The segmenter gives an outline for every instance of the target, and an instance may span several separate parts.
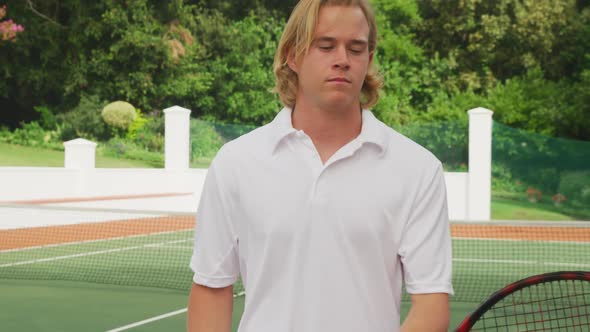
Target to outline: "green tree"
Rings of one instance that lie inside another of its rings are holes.
[[[381,119],[390,124],[403,124],[415,121],[428,112],[428,106],[440,95],[448,96],[457,90],[453,77],[453,73],[456,63],[453,58],[441,58],[436,54],[430,58],[416,38],[416,32],[423,22],[419,12],[419,7],[417,1],[397,0],[373,0],[379,34],[379,40],[375,58],[379,68],[384,77],[384,85],[381,99],[375,110]]]
[[[166,15],[159,12],[146,0],[129,0],[124,3],[108,0],[106,4],[107,9],[102,13],[100,21],[95,24],[94,29],[87,29],[85,33],[85,42],[102,46],[94,47],[89,55],[83,54],[71,58],[73,68],[67,82],[66,93],[76,93],[79,86],[108,100],[118,99],[130,101],[145,110],[160,109],[177,103],[189,107],[195,102],[193,96],[198,96],[207,91],[211,80],[210,76],[199,64],[205,53],[203,46],[199,44],[178,18],[164,23],[160,17]],[[190,7],[181,6],[177,3],[170,8],[176,11],[174,17],[187,17],[186,11],[191,11]]]
[[[574,0],[433,0],[419,2],[421,15],[424,19],[418,33],[420,43],[430,55],[439,54],[444,57],[454,56],[459,65],[458,72],[463,88],[483,91],[497,82],[526,73],[530,69],[538,66],[551,78],[558,78],[572,74],[571,68],[580,68],[580,53],[589,46],[588,15],[584,3]]]
[[[164,2],[153,0],[6,0],[12,18],[28,30],[19,36],[17,43],[2,43],[0,55],[0,122],[15,128],[20,122],[34,119],[51,114],[67,113],[70,119],[84,119],[88,114],[75,115],[88,100],[105,101],[126,100],[147,113],[176,104],[192,109],[193,115],[230,123],[240,122],[259,125],[270,120],[280,106],[276,97],[268,90],[273,86],[272,63],[277,42],[287,17],[297,1],[261,0],[173,0]],[[380,118],[393,125],[465,118],[465,110],[482,105],[495,110],[496,120],[535,132],[581,139],[589,139],[590,99],[590,1],[576,0],[372,0],[377,17],[380,40],[375,59],[385,80],[382,96],[374,110]]]
[[[178,104],[190,107],[207,92],[212,78],[201,64],[206,51],[185,26],[191,24],[191,13],[197,10],[179,0],[163,6],[161,2],[148,0],[100,1],[49,0],[21,2],[14,3],[14,13],[20,17],[30,33],[25,34],[16,45],[9,45],[0,55],[0,83],[0,105],[5,104],[10,106],[2,107],[3,117],[27,118],[17,113],[17,109],[32,110],[35,105],[49,105],[54,112],[63,112],[77,105],[82,93],[99,96],[103,100],[127,100],[147,111]]]
[[[229,27],[221,32],[210,31],[207,33],[223,35],[223,43],[216,44],[216,52],[211,54],[207,63],[207,67],[214,78],[209,94],[200,101],[199,106],[208,117],[222,120],[226,122],[234,123],[255,124],[259,125],[271,120],[280,108],[280,104],[277,97],[270,91],[274,84],[274,78],[272,70],[274,55],[284,22],[274,18],[263,12],[258,12],[250,15],[241,21],[229,22]]]
[[[261,10],[266,10],[273,12],[273,16],[277,16],[286,20],[294,7],[297,4],[298,0],[192,0],[191,3],[199,5],[201,7],[216,11],[231,20],[237,21],[243,19],[252,13]]]

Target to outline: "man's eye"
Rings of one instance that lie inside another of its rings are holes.
[[[350,51],[354,54],[359,54],[363,52],[363,50],[361,49],[350,49]]]
[[[318,47],[322,50],[331,50],[333,47],[329,45],[321,45]]]

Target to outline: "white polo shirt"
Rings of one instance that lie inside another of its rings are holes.
[[[241,274],[246,293],[245,307],[238,332],[391,332],[399,330],[402,281],[409,293],[453,293],[451,282],[451,246],[443,171],[440,162],[429,152],[376,119],[370,111],[362,110],[362,127],[360,135],[342,148],[323,165],[310,137],[292,127],[290,108],[284,108],[271,123],[226,144],[220,151],[210,166],[198,209],[194,251],[190,265],[194,272],[194,283],[212,287],[231,286]]]

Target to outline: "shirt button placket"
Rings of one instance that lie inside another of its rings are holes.
[[[297,133],[301,143],[307,151],[304,154],[304,158],[306,158],[309,163],[312,172],[313,180],[311,191],[311,196],[312,202],[317,203],[318,184],[324,170],[324,166],[318,153],[310,137],[300,130]]]

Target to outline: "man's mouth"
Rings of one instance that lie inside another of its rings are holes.
[[[347,83],[351,83],[350,80],[347,79],[343,77],[338,77],[334,78],[328,79],[328,82],[332,82]]]

